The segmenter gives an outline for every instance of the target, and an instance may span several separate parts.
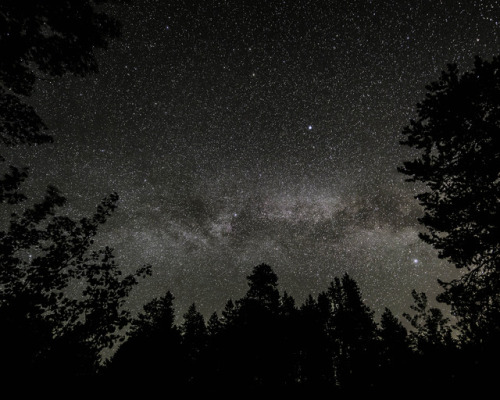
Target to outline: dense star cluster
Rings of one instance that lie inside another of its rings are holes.
[[[129,271],[146,262],[153,265],[153,276],[141,283],[132,296],[132,307],[139,308],[146,301],[169,290],[175,295],[178,312],[182,314],[193,301],[205,315],[221,309],[228,298],[240,298],[247,288],[245,279],[252,267],[263,262],[272,266],[280,280],[280,287],[301,302],[306,295],[324,290],[333,278],[347,272],[358,281],[368,304],[379,313],[386,305],[399,315],[411,302],[411,288],[427,292],[431,299],[439,290],[437,278],[446,279],[456,275],[454,267],[437,258],[435,251],[418,239],[420,208],[413,197],[419,189],[396,170],[411,154],[399,144],[402,129],[414,115],[416,105],[425,95],[425,85],[436,79],[448,63],[456,62],[462,70],[471,68],[475,54],[487,59],[499,53],[500,5],[497,1],[400,0],[276,1],[185,1],[138,0],[107,9],[123,23],[123,36],[98,56],[100,74],[40,81],[30,101],[49,128],[55,143],[11,149],[4,155],[9,163],[31,166],[30,193],[36,198],[48,183],[59,187],[69,200],[69,211],[75,215],[88,214],[104,195],[116,191],[120,196],[119,209],[100,234],[99,244],[113,246],[124,270]]]

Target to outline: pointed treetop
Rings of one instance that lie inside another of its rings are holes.
[[[261,264],[253,268],[252,274],[247,277],[249,288],[245,297],[246,300],[253,300],[269,309],[276,310],[278,309],[280,296],[277,288],[278,284],[278,280],[277,276],[269,265],[265,264]]]

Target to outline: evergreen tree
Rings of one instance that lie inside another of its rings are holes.
[[[278,279],[271,267],[264,263],[253,268],[252,272],[247,278],[249,288],[244,297],[234,302],[228,301],[222,314],[224,327],[221,342],[221,375],[223,379],[245,387],[254,387],[274,385],[282,382],[286,374],[281,366],[282,343],[280,343],[282,332],[280,317],[280,295],[278,289]]]
[[[203,315],[197,310],[195,303],[192,303],[188,309],[188,311],[183,315],[184,321],[181,326],[181,331],[183,338],[183,343],[193,342],[192,343],[204,342],[207,335],[207,329],[205,324]]]
[[[169,333],[172,331],[178,331],[174,324],[175,318],[175,311],[173,303],[175,298],[170,291],[167,291],[165,295],[151,300],[143,306],[143,310],[131,324],[130,335],[131,337],[138,336],[143,336],[147,337],[156,335],[158,332],[163,333]]]
[[[265,264],[260,264],[253,269],[252,273],[247,277],[249,288],[243,300],[245,303],[253,302],[273,313],[277,313],[279,308],[280,295],[277,288],[278,284],[278,280],[277,276],[269,265]]]
[[[500,269],[500,216],[499,212],[500,140],[500,57],[493,58],[492,62],[484,61],[477,56],[473,70],[460,75],[456,65],[449,65],[447,71],[443,72],[439,80],[428,85],[426,98],[417,105],[418,118],[402,131],[406,138],[401,143],[421,152],[414,160],[405,162],[399,170],[409,176],[409,181],[427,184],[428,191],[415,196],[424,208],[424,215],[420,220],[428,230],[420,237],[439,251],[439,256],[448,260],[464,271],[458,279],[441,283],[445,291],[438,299],[452,306],[466,340],[479,343],[487,336],[491,336],[491,342],[497,342],[500,335]]]
[[[299,382],[300,378],[300,338],[299,333],[300,315],[295,303],[295,299],[285,291],[280,299],[279,313],[278,320],[279,321],[278,328],[279,329],[278,336],[279,344],[277,360],[280,364],[280,379],[283,385],[293,385]]]
[[[206,349],[208,338],[208,334],[203,315],[197,310],[197,309],[194,302],[183,316],[184,320],[180,328],[182,336],[182,344],[184,356],[185,356],[187,380],[190,384],[199,384],[204,381],[203,371],[206,353]]]
[[[206,325],[207,335],[207,343],[202,374],[204,375],[205,387],[207,389],[217,388],[221,382],[223,375],[223,366],[227,359],[224,352],[227,338],[224,333],[224,327],[216,312],[213,312],[209,318]]]
[[[210,337],[214,337],[220,333],[222,329],[222,324],[218,316],[217,312],[213,312],[209,318],[207,322],[207,332],[209,336]]]
[[[331,306],[331,316],[328,322],[333,351],[336,382],[341,388],[358,389],[365,389],[374,383],[373,378],[376,367],[377,357],[377,328],[373,318],[373,311],[363,302],[360,290],[355,280],[346,273],[341,279],[337,278],[330,284],[327,293]]]
[[[331,383],[334,377],[333,368],[332,351],[327,330],[327,323],[329,316],[329,309],[326,311],[319,305],[324,303],[327,294],[321,293],[316,301],[310,293],[300,308],[299,319],[299,323],[297,327],[297,333],[299,344],[299,365],[298,382],[308,387],[316,387]]]
[[[394,315],[390,309],[385,308],[381,317],[379,333],[383,346],[382,345],[383,359],[386,364],[394,364],[398,358],[405,358],[408,354],[410,342],[409,344],[408,331],[404,326]]]
[[[237,317],[238,312],[238,308],[236,304],[234,303],[232,299],[230,299],[226,302],[223,312],[222,310],[222,315],[221,324],[223,328],[227,328],[232,326],[235,322],[235,318]]]
[[[247,278],[249,288],[245,296],[238,301],[238,312],[237,323],[239,327],[240,340],[243,344],[244,362],[241,366],[242,374],[247,384],[253,386],[268,386],[276,383],[280,372],[280,346],[279,339],[280,335],[279,318],[279,311],[280,295],[278,289],[278,278],[270,266],[266,264],[261,264],[253,268],[252,272]]]
[[[380,370],[377,377],[377,386],[385,390],[397,388],[402,389],[411,384],[411,379],[413,375],[410,371],[413,365],[413,354],[410,348],[410,343],[407,330],[401,322],[394,315],[390,309],[385,308],[380,321],[379,335],[380,339],[380,351],[379,358]]]
[[[295,299],[291,296],[285,291],[284,291],[283,295],[280,299],[279,310],[280,308],[280,315],[281,315],[286,318],[288,317],[291,318],[297,313],[297,309],[295,303]]]
[[[164,296],[152,300],[143,306],[143,311],[133,320],[126,341],[119,347],[109,363],[107,372],[110,377],[121,379],[127,378],[152,380],[153,385],[158,385],[158,380],[166,381],[173,385],[180,385],[185,382],[185,372],[183,368],[183,360],[181,350],[181,334],[179,329],[175,324],[174,297],[169,290]]]

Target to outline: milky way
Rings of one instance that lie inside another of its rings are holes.
[[[415,114],[415,107],[425,94],[425,85],[438,78],[447,63],[456,62],[463,69],[471,68],[475,54],[488,59],[497,54],[499,48],[500,8],[497,1],[222,1],[138,1],[107,9],[123,22],[123,37],[99,54],[100,74],[84,77],[72,77],[40,82],[31,101],[56,138],[54,144],[11,150],[8,162],[32,166],[28,192],[40,197],[43,186],[54,184],[70,199],[67,211],[75,215],[89,213],[102,197],[115,190],[120,196],[119,210],[102,230],[98,243],[112,246],[125,272],[149,262],[153,267],[153,276],[141,283],[131,298],[133,309],[169,289],[175,296],[178,313],[182,314],[193,301],[205,315],[220,310],[229,298],[240,298],[246,290],[246,277],[258,263],[269,263],[278,274],[281,291],[287,290],[300,304],[309,293],[315,295],[326,288],[333,278],[347,272],[358,281],[368,304],[378,313],[388,306],[398,315],[409,308],[412,288],[434,295],[439,291],[436,278],[447,279],[457,274],[453,266],[437,259],[435,251],[418,239],[420,209],[413,196],[421,189],[405,181],[396,168],[412,154],[399,144],[402,129]]]

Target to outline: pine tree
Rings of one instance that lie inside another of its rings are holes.
[[[210,316],[207,322],[207,334],[211,337],[213,337],[217,335],[221,332],[222,328],[222,323],[219,318],[217,312],[213,312]]]
[[[326,293],[321,293],[316,301],[310,293],[300,308],[299,315],[299,322],[297,326],[297,333],[299,344],[299,365],[298,382],[308,387],[317,387],[332,382],[334,377],[332,353],[327,328],[327,324],[329,316],[329,300],[328,303],[328,310],[326,313],[320,304],[325,305]]]
[[[278,284],[278,280],[277,276],[269,265],[265,264],[260,264],[253,269],[252,273],[247,277],[249,288],[243,300],[245,303],[253,302],[273,313],[277,313],[279,308],[280,295],[277,288]]]
[[[181,348],[181,333],[175,322],[174,296],[168,290],[164,296],[151,300],[143,306],[143,310],[132,323],[127,339],[118,349],[111,360],[107,373],[114,378],[150,379],[155,382],[160,379],[176,386],[185,382],[185,378]]]
[[[364,389],[373,384],[373,373],[375,372],[377,356],[377,328],[373,318],[374,312],[363,302],[359,285],[346,273],[341,279],[337,278],[330,284],[327,293],[331,306],[331,315],[329,321],[329,329],[333,350],[335,373],[337,383],[340,387]]]
[[[377,386],[385,390],[403,389],[410,384],[415,375],[411,371],[414,365],[414,359],[413,354],[410,348],[410,343],[407,330],[402,323],[394,315],[390,309],[385,308],[380,321],[379,335],[380,339],[380,348],[379,359],[380,369],[377,379]]]
[[[403,130],[405,138],[401,143],[421,152],[416,158],[406,162],[399,170],[410,177],[407,181],[424,183],[428,190],[416,196],[425,211],[420,221],[428,230],[420,238],[436,248],[440,257],[448,260],[464,272],[459,278],[448,282],[440,282],[445,290],[437,299],[452,306],[466,341],[479,342],[489,335],[495,343],[500,335],[500,272],[500,215],[499,211],[500,141],[500,56],[489,62],[477,57],[472,71],[461,74],[455,64],[449,65],[447,71],[443,72],[439,80],[428,85],[426,98],[417,105],[418,118]]]
[[[192,385],[199,384],[203,381],[203,372],[208,340],[208,334],[203,315],[197,310],[194,302],[188,309],[188,311],[183,315],[184,320],[180,328],[182,336],[182,344],[186,365],[187,382]]]

